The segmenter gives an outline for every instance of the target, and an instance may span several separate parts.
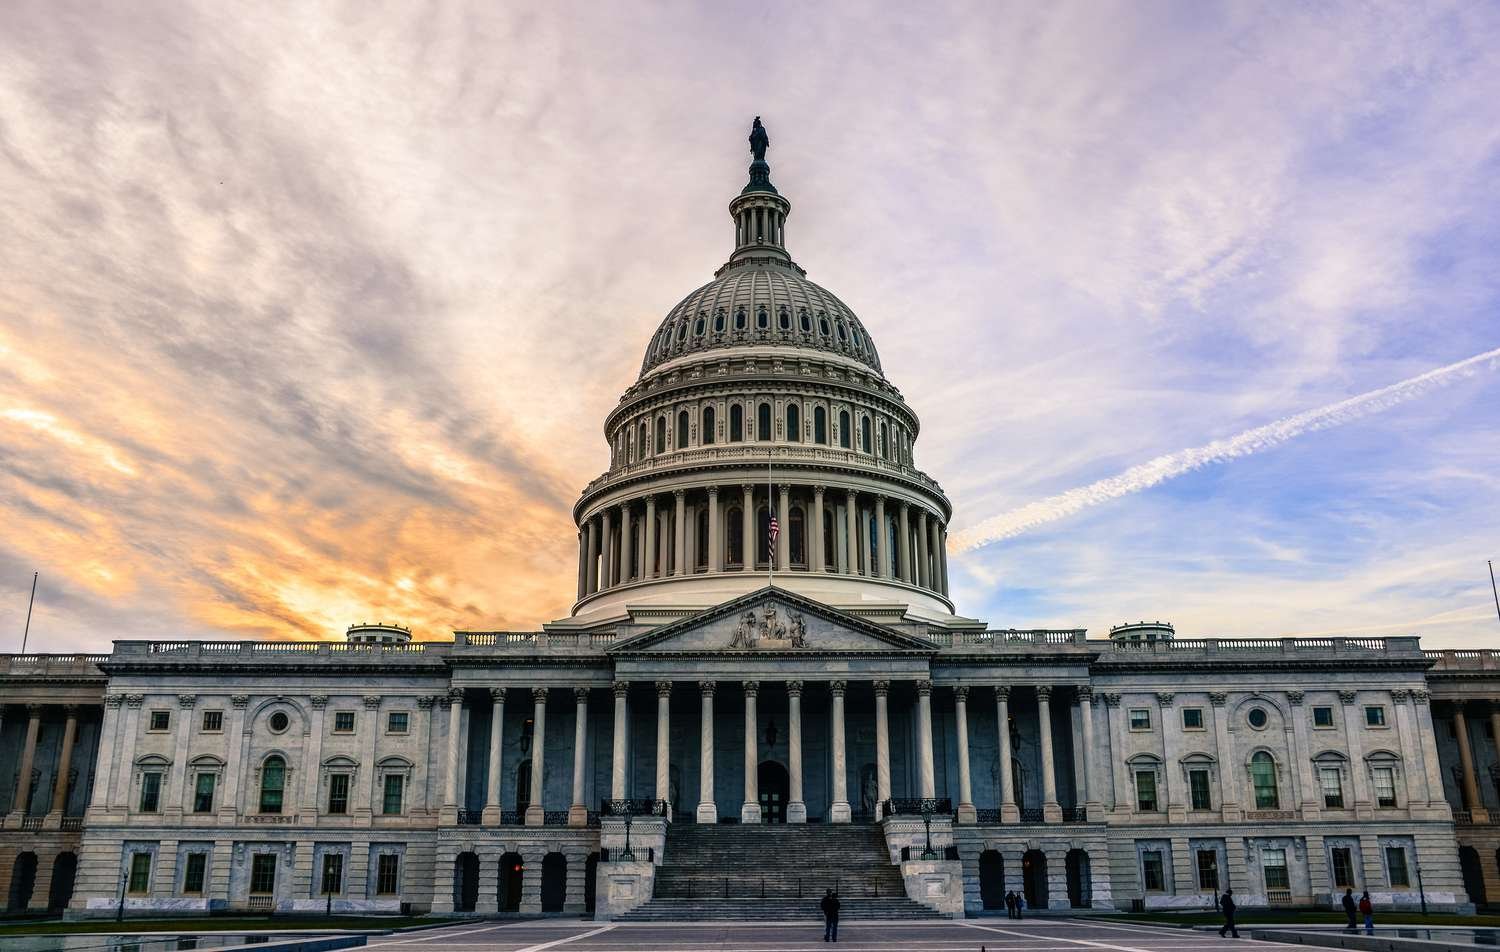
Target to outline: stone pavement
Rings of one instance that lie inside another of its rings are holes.
[[[543,920],[522,922],[467,923],[446,928],[372,939],[367,948],[403,952],[456,949],[468,952],[592,952],[813,952],[830,947],[822,942],[822,922],[595,923],[577,920]],[[1188,952],[1231,949],[1238,944],[1209,932],[1096,921],[1043,919],[1014,922],[1001,917],[972,920],[931,922],[851,922],[841,926],[838,948],[852,952],[995,952]]]

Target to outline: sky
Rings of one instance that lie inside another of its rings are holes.
[[[1468,3],[408,3],[123,3],[11,0],[0,16],[0,650],[19,650],[33,572],[40,573],[30,651],[104,650],[119,638],[336,638],[354,621],[400,621],[428,640],[458,629],[531,629],[568,613],[577,577],[572,501],[608,461],[602,429],[663,315],[728,257],[733,237],[726,204],[744,182],[749,119],[763,116],[774,180],[793,205],[786,239],[798,263],[857,312],[922,425],[915,458],[953,500],[955,541],[951,589],[960,613],[1000,627],[1087,627],[1093,637],[1126,620],[1172,620],[1181,635],[1421,634],[1427,647],[1500,647],[1486,560],[1500,557],[1500,358],[1500,308],[1500,5]],[[1359,398],[1459,363],[1427,382]]]

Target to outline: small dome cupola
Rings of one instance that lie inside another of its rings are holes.
[[[779,263],[791,264],[785,248],[785,223],[791,204],[780,195],[770,180],[770,166],[764,158],[770,141],[758,115],[754,121],[749,139],[753,160],[749,168],[749,181],[728,207],[735,225],[735,250],[730,259],[730,265],[747,256],[754,256],[763,260],[767,257],[779,259]]]

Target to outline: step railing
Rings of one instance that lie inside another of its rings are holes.
[[[830,888],[842,899],[855,898],[893,899],[905,897],[904,888],[886,884],[883,889],[878,879],[865,881],[855,878],[794,877],[780,880],[762,875],[753,877],[670,877],[659,872],[656,878],[653,898],[718,900],[821,899]]]

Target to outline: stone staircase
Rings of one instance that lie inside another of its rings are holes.
[[[622,922],[715,919],[764,920],[822,918],[819,904],[827,888],[837,889],[841,903],[841,919],[937,919],[940,914],[906,897],[899,867],[890,862],[882,830],[872,824],[804,825],[714,825],[682,824],[668,828],[662,866],[657,867],[653,899],[619,918]]]

